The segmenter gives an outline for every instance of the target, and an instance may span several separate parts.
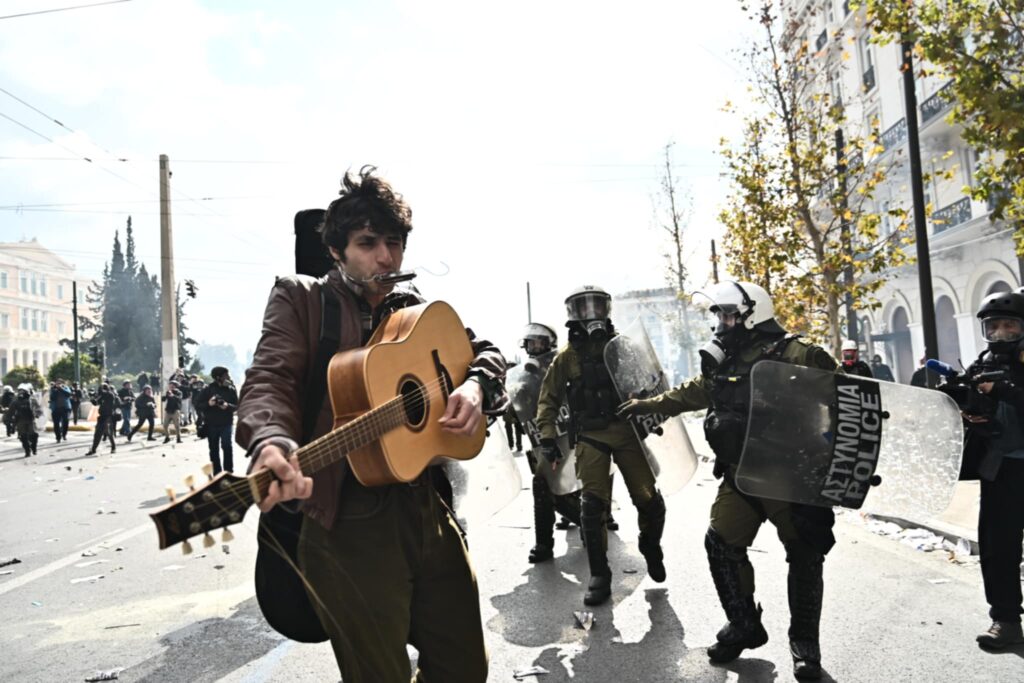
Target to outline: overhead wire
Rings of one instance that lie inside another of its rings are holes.
[[[133,1],[131,0],[108,0],[101,2],[96,3],[43,10],[0,16],[0,20],[45,14],[95,7],[114,4],[118,4]]]

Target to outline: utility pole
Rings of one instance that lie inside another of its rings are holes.
[[[532,310],[531,297],[530,284],[527,280],[526,287],[526,293],[528,313],[528,323],[532,323]]]
[[[713,238],[711,241],[711,258],[713,282],[717,285],[719,283],[718,264],[718,257],[717,257],[715,240]]]
[[[918,122],[913,62],[913,42],[905,32],[901,41],[903,81],[909,152],[919,284],[920,289],[922,329],[926,358],[938,358],[938,347],[928,238],[926,221]],[[934,387],[935,373],[926,373],[928,387]]]
[[[846,215],[848,209],[847,186],[847,166],[845,158],[845,143],[842,128],[838,128],[835,132],[836,163],[838,186],[840,194],[840,237],[847,260],[844,269],[844,282],[846,289],[844,298],[847,320],[847,338],[855,342],[859,342],[857,319],[853,304],[852,290],[854,279],[853,256],[851,231]]]
[[[73,300],[72,312],[73,316],[74,340],[74,381],[80,388],[81,384],[79,341],[79,332],[77,302],[77,283],[73,278],[72,282]]]
[[[178,336],[177,309],[175,297],[175,288],[170,198],[170,175],[168,155],[159,155],[160,197],[161,261],[161,326],[162,334],[160,378],[162,382],[178,365]]]

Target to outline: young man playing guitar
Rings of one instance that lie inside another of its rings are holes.
[[[258,505],[265,514],[280,503],[298,499],[302,517],[297,559],[315,612],[331,641],[344,681],[408,682],[413,675],[405,646],[410,643],[420,652],[415,680],[478,683],[487,678],[487,663],[476,582],[461,534],[443,494],[448,484],[440,467],[429,467],[413,482],[374,486],[361,485],[345,460],[305,477],[293,450],[332,430],[335,418],[330,401],[324,400],[322,368],[316,368],[332,298],[339,329],[326,331],[338,350],[361,348],[392,311],[424,302],[414,289],[396,287],[411,224],[411,211],[403,199],[368,166],[357,174],[346,173],[339,198],[330,204],[320,232],[338,267],[319,280],[305,277],[280,278],[272,290],[265,314],[262,336],[247,374],[238,406],[237,442],[253,457],[252,471],[270,469],[276,479]],[[443,416],[432,415],[448,433],[471,435],[478,431],[484,414],[501,414],[509,402],[503,388],[505,362],[498,348],[468,332],[474,356],[465,381],[450,392]],[[315,396],[314,419],[302,409],[309,396]]]

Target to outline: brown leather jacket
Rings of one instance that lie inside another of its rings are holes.
[[[278,279],[272,289],[265,313],[261,337],[246,375],[238,405],[236,441],[252,457],[263,443],[271,441],[293,448],[301,444],[303,419],[302,406],[320,336],[321,314],[320,287],[331,287],[341,304],[340,351],[363,345],[363,318],[358,297],[344,281],[338,269],[334,269],[326,276],[318,280],[307,276],[291,276]],[[504,390],[505,360],[498,348],[486,340],[477,339],[469,332],[475,354],[470,371],[492,381],[481,382],[485,389],[484,413],[497,415],[507,409],[508,398]],[[313,493],[300,507],[305,513],[328,529],[332,527],[337,507],[337,497],[348,470],[346,461],[313,473]],[[333,418],[329,400],[324,400],[310,441],[332,430]]]

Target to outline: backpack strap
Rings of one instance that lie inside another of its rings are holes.
[[[337,296],[325,282],[320,285],[321,312],[322,312],[316,357],[311,367],[311,375],[308,381],[303,413],[302,444],[309,443],[327,393],[327,371],[331,360],[337,351],[340,342],[341,306]]]

